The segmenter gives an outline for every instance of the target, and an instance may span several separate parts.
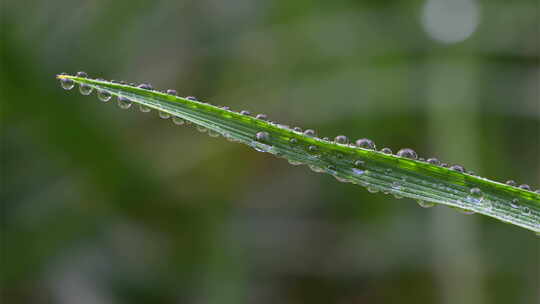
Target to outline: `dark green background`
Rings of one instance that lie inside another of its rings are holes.
[[[175,88],[183,95],[194,95],[209,102],[268,114],[271,120],[317,130],[323,137],[345,134],[352,138],[370,137],[381,147],[412,147],[422,156],[435,156],[497,180],[512,179],[540,187],[540,9],[538,1],[477,1],[481,18],[474,34],[462,42],[445,44],[428,35],[421,19],[425,1],[299,1],[295,0],[105,1],[1,1],[0,73],[1,95],[1,271],[2,303],[460,303],[537,303],[540,299],[539,238],[531,232],[477,215],[467,216],[445,207],[422,209],[412,200],[371,193],[360,187],[343,183],[244,146],[209,137],[136,110],[126,111],[59,87],[54,74],[84,70],[92,77],[150,83],[159,89]]]

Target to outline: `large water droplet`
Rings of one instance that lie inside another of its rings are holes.
[[[147,113],[151,111],[151,108],[141,104],[140,106],[139,104],[139,110],[144,113]]]
[[[417,200],[418,205],[423,208],[429,208],[435,206],[435,203],[431,202],[429,202],[421,200]]]
[[[66,90],[71,90],[74,86],[75,84],[73,80],[65,78],[61,78],[63,79],[60,79],[60,83],[62,88]]]
[[[483,195],[482,191],[478,188],[474,187],[476,188],[471,188],[469,191],[468,200],[476,204],[477,204],[481,203],[483,199]]]
[[[112,95],[108,91],[102,90],[98,90],[97,93],[98,99],[102,101],[103,102],[107,102],[111,99]]]
[[[390,148],[386,147],[382,149],[381,148],[381,152],[385,154],[392,154],[392,150]]]
[[[165,119],[167,119],[171,117],[172,116],[168,113],[163,111],[159,111],[158,113],[160,118]]]
[[[185,123],[184,119],[181,118],[176,116],[174,116],[173,115],[172,120],[175,125],[184,125]]]
[[[122,109],[129,109],[131,107],[132,103],[132,101],[127,98],[122,96],[118,96],[117,101],[118,106]]]
[[[372,140],[365,138],[361,138],[363,139],[359,139],[355,142],[358,147],[366,149],[375,150],[376,148],[375,144]]]
[[[308,136],[313,137],[316,135],[315,131],[312,129],[308,129],[304,131],[304,135]]]
[[[349,140],[346,136],[342,135],[340,135],[335,137],[334,142],[340,144],[348,144]]]
[[[526,184],[523,184],[518,187],[524,190],[531,191],[531,187],[530,186]]]
[[[434,165],[438,165],[436,166],[440,165],[440,161],[436,158],[428,158],[427,161],[428,163]]]
[[[407,148],[406,148],[399,150],[397,153],[398,156],[402,157],[416,160],[418,158],[417,154],[414,150]]]
[[[267,132],[261,131],[256,134],[256,136],[255,136],[257,141],[261,141],[264,142],[269,140],[269,133]]]
[[[459,165],[453,165],[449,168],[452,170],[463,173],[465,170],[463,166]]]
[[[91,94],[93,90],[94,89],[90,86],[85,84],[80,83],[82,84],[79,84],[79,91],[82,95],[86,95],[86,96]]]

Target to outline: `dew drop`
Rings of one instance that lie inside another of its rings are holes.
[[[198,101],[198,99],[196,97],[192,96],[188,96],[186,97],[185,98],[192,101]]]
[[[461,208],[457,207],[452,207],[455,209],[459,212],[466,215],[470,215],[475,214],[475,211]]]
[[[299,127],[294,127],[293,130],[297,132],[302,132],[302,129]]]
[[[416,160],[418,158],[417,154],[414,150],[407,148],[406,148],[399,150],[397,153],[398,156],[402,157]]]
[[[251,114],[250,112],[246,110],[242,110],[241,112],[240,110],[240,114],[248,116]]]
[[[184,125],[185,123],[184,119],[181,118],[176,116],[174,116],[173,115],[172,120],[175,125]]]
[[[513,199],[512,201],[511,199],[510,206],[515,209],[519,209],[520,208],[519,201],[518,199]]]
[[[220,136],[220,133],[217,132],[213,130],[208,130],[208,134],[211,138],[212,137],[216,138]]]
[[[330,138],[328,137],[323,137],[322,140],[329,142],[330,140]]]
[[[367,187],[368,192],[373,193],[378,193],[379,191],[378,189],[370,187]]]
[[[299,141],[295,138],[292,138],[288,141],[293,144],[297,144],[298,142]]]
[[[365,164],[365,162],[361,160],[357,160],[354,162],[354,166],[357,168],[360,168],[364,166]]]
[[[141,89],[149,90],[153,90],[153,89],[152,85],[145,83],[138,85],[137,87]]]
[[[87,73],[83,71],[80,71],[76,73],[76,76],[82,78],[86,78],[88,77]]]
[[[400,186],[399,182],[393,182],[391,187],[396,190],[400,190],[401,188],[401,184]]]
[[[317,166],[313,165],[309,165],[309,168],[313,171],[317,173],[321,173],[325,172],[325,170]]]
[[[356,175],[361,175],[365,174],[365,170],[360,169],[356,168],[352,168],[353,173]]]
[[[122,109],[129,109],[132,105],[132,101],[127,98],[122,96],[118,96],[117,101],[118,106]]]
[[[227,110],[230,110],[230,107],[228,106],[222,106],[221,109],[229,111]]]
[[[163,119],[167,119],[171,117],[171,115],[169,113],[161,111],[157,112],[159,113],[159,117]]]
[[[303,134],[307,136],[314,137],[316,135],[315,131],[311,129],[306,129],[308,130],[305,130]]]
[[[531,212],[529,207],[525,206],[523,206],[522,209],[522,213],[525,215],[530,215]]]
[[[434,204],[436,203],[430,202],[429,202],[421,200],[417,200],[418,205],[423,208],[430,208],[436,205]]]
[[[392,150],[390,148],[386,147],[382,149],[381,148],[381,152],[385,154],[392,154]]]
[[[206,127],[199,125],[196,126],[197,131],[201,132],[202,133],[206,132],[208,129]]]
[[[258,132],[255,137],[256,137],[257,142],[258,141],[267,141],[269,140],[269,136],[268,132],[260,131],[262,132]]]
[[[267,120],[267,115],[265,114],[258,114],[257,113],[256,118],[262,120]]]
[[[60,83],[62,88],[66,90],[71,90],[74,86],[75,85],[73,80],[65,78],[61,78],[63,79],[60,79]]]
[[[363,139],[359,139],[355,142],[358,147],[366,149],[375,150],[376,148],[375,144],[372,140],[365,138],[361,138]]]
[[[148,107],[144,105],[139,105],[139,110],[144,113],[147,113],[151,111],[151,108]]]
[[[102,101],[103,102],[108,102],[111,98],[111,93],[107,92],[109,91],[102,90],[98,90],[97,93],[98,99]]]
[[[312,153],[314,153],[318,152],[318,150],[317,146],[312,145],[308,147],[308,151]]]
[[[463,166],[459,165],[453,165],[449,168],[452,170],[463,173],[465,170]]]
[[[446,163],[441,163],[440,166],[446,168],[448,168],[450,166]]]
[[[90,86],[85,84],[79,84],[79,91],[82,95],[86,95],[86,96],[91,94],[93,90],[94,89]]]
[[[173,89],[168,89],[166,92],[167,94],[176,96],[177,95],[177,91]]]
[[[513,180],[510,180],[506,181],[506,184],[512,186],[516,187],[515,186],[518,184]]]
[[[293,165],[297,166],[302,164],[302,162],[294,160],[288,159],[287,161],[292,165]]]
[[[438,165],[436,166],[440,165],[440,161],[436,158],[428,158],[427,161],[428,163],[434,165]]]
[[[348,144],[349,140],[346,136],[342,135],[340,135],[335,137],[334,142],[340,144]]]
[[[523,184],[518,187],[524,190],[531,191],[531,187],[530,186],[526,184]]]
[[[469,191],[468,200],[476,204],[477,204],[481,203],[483,199],[483,195],[482,191],[478,188],[474,187],[476,188],[471,188]]]
[[[535,191],[535,193],[540,194],[540,189],[539,189]]]

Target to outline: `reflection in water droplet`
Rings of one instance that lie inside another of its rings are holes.
[[[359,139],[355,142],[358,147],[366,149],[375,150],[376,148],[375,144],[372,140],[365,138],[361,138],[363,139]]]
[[[122,109],[129,109],[131,107],[132,103],[128,98],[122,96],[118,96],[117,98],[117,102],[118,106]]]
[[[66,90],[71,90],[74,86],[75,85],[73,81],[73,80],[65,78],[61,78],[63,79],[60,79],[60,83],[62,88]]]
[[[111,95],[108,91],[102,90],[98,90],[97,93],[98,99],[102,101],[103,102],[107,102],[111,99]]]
[[[429,208],[435,206],[435,203],[431,202],[429,202],[421,200],[417,200],[418,205],[423,208]]]
[[[416,160],[418,158],[417,154],[414,150],[407,148],[406,148],[399,150],[397,153],[398,156],[402,157]]]
[[[172,119],[173,123],[177,125],[184,125],[185,123],[184,119],[181,118],[176,116],[173,116]]]
[[[167,119],[171,117],[171,115],[169,113],[162,111],[157,112],[159,113],[159,117],[163,119]]]

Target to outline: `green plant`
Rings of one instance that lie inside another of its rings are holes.
[[[423,160],[412,149],[403,149],[394,154],[387,148],[377,151],[373,142],[367,139],[358,140],[352,145],[346,136],[338,136],[333,140],[317,137],[314,130],[302,130],[266,120],[266,115],[251,116],[247,111],[235,112],[225,107],[219,107],[199,101],[192,97],[178,97],[173,89],[164,93],[153,89],[148,85],[134,85],[89,78],[81,71],[75,76],[62,74],[57,76],[64,89],[72,89],[77,83],[82,94],[87,96],[95,89],[100,100],[107,101],[116,95],[120,107],[126,109],[134,103],[139,104],[141,111],[147,112],[153,109],[158,110],[162,119],[171,117],[174,123],[180,125],[194,124],[200,132],[207,132],[211,136],[222,136],[234,142],[241,142],[261,152],[267,152],[286,159],[293,165],[307,164],[313,171],[334,175],[338,181],[357,184],[365,187],[372,192],[383,192],[399,198],[406,197],[417,200],[422,207],[429,207],[435,204],[443,204],[470,213],[478,213],[540,233],[540,191],[533,192],[528,185],[517,186],[514,182],[500,183],[466,172],[460,165],[449,166],[434,158]]]

